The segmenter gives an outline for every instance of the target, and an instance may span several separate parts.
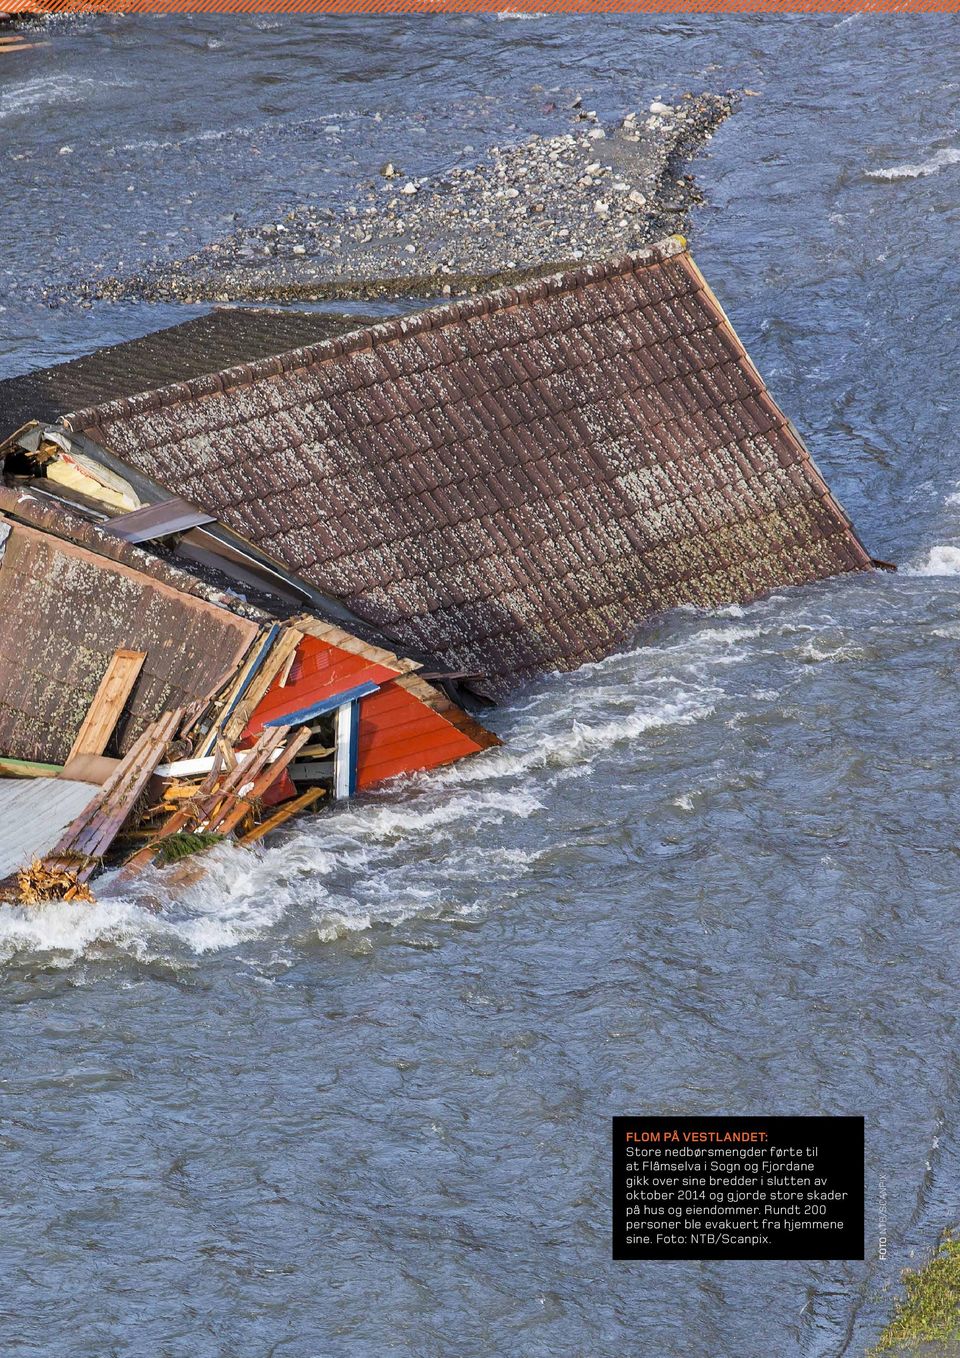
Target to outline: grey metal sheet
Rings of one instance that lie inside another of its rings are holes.
[[[53,778],[34,779],[0,779],[0,878],[5,877],[50,851],[56,844],[67,827],[100,790],[93,784]]]
[[[133,544],[138,544],[182,532],[190,528],[213,521],[212,516],[196,508],[181,498],[176,497],[145,506],[139,509],[117,517],[103,524],[103,529]]]

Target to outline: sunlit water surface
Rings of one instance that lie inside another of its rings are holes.
[[[3,1056],[0,1078],[2,1350],[48,1358],[397,1355],[518,1358],[816,1358],[863,1353],[882,1325],[900,1269],[959,1220],[957,979],[960,927],[955,748],[960,707],[960,391],[957,384],[960,145],[956,21],[913,17],[495,18],[401,20],[135,18],[56,24],[30,53],[0,59],[0,155],[5,229],[0,235],[0,368],[15,372],[177,319],[173,307],[43,308],[36,289],[99,263],[128,268],[345,188],[389,157],[420,173],[539,128],[543,101],[580,93],[606,117],[688,89],[754,89],[697,167],[707,199],[692,228],[697,256],[781,402],[800,427],[872,552],[908,569],[778,594],[750,607],[665,618],[630,651],[572,676],[548,679],[490,718],[506,746],[448,771],[401,784],[255,852],[221,851],[199,886],[147,883],[137,897],[105,892],[97,906],[0,914]],[[868,1140],[866,1264],[613,1264],[609,1257],[609,1116],[636,1113],[864,1113]],[[879,1264],[872,1213],[879,1173],[890,1176],[890,1257]]]

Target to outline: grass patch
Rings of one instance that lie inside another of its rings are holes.
[[[920,1345],[960,1343],[960,1239],[950,1236],[944,1239],[932,1259],[918,1271],[907,1270],[903,1275],[906,1295],[898,1304],[891,1320],[884,1330],[873,1352],[877,1354],[896,1349],[903,1353],[914,1352]]]

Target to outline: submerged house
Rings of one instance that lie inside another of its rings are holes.
[[[33,487],[0,485],[0,880],[56,848],[75,861],[73,821],[97,804],[103,825],[83,840],[82,867],[94,867],[131,819],[148,848],[191,826],[223,834],[239,826],[252,839],[325,796],[345,797],[401,772],[435,767],[500,743],[438,688],[419,677],[420,662],[369,642],[317,614],[300,612],[278,594],[237,587],[226,555],[221,578],[209,565],[199,574],[120,535],[143,511],[99,522],[84,516],[37,480]],[[255,774],[224,783],[260,752],[267,760],[249,805],[241,805]],[[219,825],[241,811],[223,831]]]
[[[57,762],[70,753],[71,722],[46,745],[37,694],[67,666],[48,662],[50,628],[80,644],[64,591],[59,614],[39,578],[78,581],[97,555],[110,599],[134,598],[127,569],[151,580],[137,585],[153,634],[118,627],[122,606],[94,619],[76,603],[95,654],[74,665],[86,686],[59,699],[79,722],[113,647],[146,653],[140,686],[131,692],[114,754],[135,742],[151,714],[210,701],[217,668],[253,666],[252,683],[194,737],[192,766],[207,759],[224,732],[239,750],[261,745],[272,730],[313,722],[271,793],[297,800],[322,776],[343,795],[410,768],[431,767],[496,742],[459,705],[462,695],[495,700],[537,674],[601,658],[631,638],[645,618],[681,603],[708,606],[751,599],[771,587],[867,569],[873,564],[792,425],[776,405],[680,237],[639,253],[384,322],[306,312],[230,309],[0,385],[0,434],[6,487],[0,509],[15,520],[0,580],[0,756]],[[10,662],[28,617],[38,620],[25,673]],[[161,585],[181,595],[175,611],[150,610]],[[170,653],[151,654],[162,633],[170,633]]]
[[[753,597],[771,587],[869,567],[870,560],[789,421],[776,406],[680,237],[638,254],[325,338],[190,379],[61,412],[62,431],[93,455],[138,472],[208,513],[396,641],[472,678],[472,686],[497,698],[538,673],[596,659],[625,642],[645,617],[678,604],[713,605]]]

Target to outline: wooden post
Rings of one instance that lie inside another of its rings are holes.
[[[336,708],[336,727],[334,773],[334,794],[337,799],[344,799],[353,796],[356,790],[357,762],[359,723],[359,700],[352,700]]]

